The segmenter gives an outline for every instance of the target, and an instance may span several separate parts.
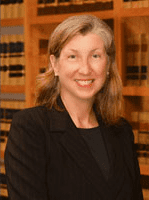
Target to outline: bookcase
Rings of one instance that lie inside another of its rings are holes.
[[[59,23],[68,17],[73,15],[86,14],[92,14],[97,16],[102,19],[106,20],[113,28],[115,36],[117,54],[116,56],[119,72],[123,82],[124,110],[124,115],[132,125],[134,133],[137,152],[141,170],[144,199],[149,199],[149,184],[145,184],[149,181],[149,101],[149,25],[149,0],[100,0],[33,0],[32,1],[24,0],[23,6],[24,14],[14,18],[5,18],[1,20],[2,27],[7,27],[24,26],[24,38],[25,60],[25,83],[21,85],[1,85],[1,92],[5,101],[5,102],[12,98],[11,94],[17,95],[16,100],[20,99],[24,101],[25,103],[22,108],[34,106],[35,96],[36,76],[40,73],[44,72],[47,66],[47,47],[49,35]],[[19,95],[24,95],[23,97]]]

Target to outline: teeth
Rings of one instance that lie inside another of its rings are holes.
[[[81,86],[82,84],[82,86],[91,84],[93,81],[94,80],[86,80],[84,81],[80,80],[76,80]]]

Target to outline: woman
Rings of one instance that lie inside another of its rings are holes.
[[[101,20],[95,16],[85,15],[69,17],[57,27],[52,34],[49,41],[49,64],[47,72],[38,78],[38,89],[36,103],[36,107],[27,109],[16,114],[13,119],[6,150],[5,157],[6,170],[9,196],[11,200],[143,200],[140,183],[140,176],[139,167],[134,147],[132,130],[129,124],[121,116],[121,103],[122,99],[121,90],[121,83],[115,63],[115,48],[113,34],[110,28]]]

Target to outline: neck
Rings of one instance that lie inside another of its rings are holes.
[[[75,123],[76,127],[81,128],[92,128],[98,126],[98,123],[95,114],[93,110],[93,100],[84,100],[68,98],[63,96],[61,96],[63,102],[70,116],[74,123]]]

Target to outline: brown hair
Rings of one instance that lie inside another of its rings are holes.
[[[61,51],[65,44],[69,42],[72,38],[78,34],[84,35],[88,33],[94,33],[100,36],[104,42],[106,53],[108,57],[109,63],[109,74],[102,89],[98,93],[96,96],[95,103],[97,111],[101,116],[104,121],[108,124],[116,124],[119,120],[122,113],[122,91],[121,93],[122,87],[121,80],[118,72],[115,60],[115,46],[113,33],[111,29],[105,22],[98,18],[94,16],[90,15],[81,15],[77,16],[69,17],[60,24],[57,27],[50,36],[48,50],[48,57],[53,54],[57,58],[59,58]],[[53,106],[57,109],[59,109],[58,105],[56,100],[60,93],[59,88],[59,81],[58,77],[54,76],[54,72],[49,59],[49,65],[47,71],[37,77],[37,82],[36,105],[44,105],[51,109]]]

